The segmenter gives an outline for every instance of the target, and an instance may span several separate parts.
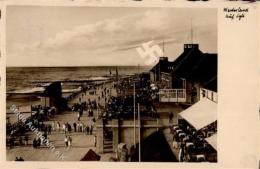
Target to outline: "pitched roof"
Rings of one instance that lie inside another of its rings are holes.
[[[203,53],[198,49],[190,49],[189,51],[185,51],[175,60],[175,64],[176,64],[175,68],[172,72],[174,78],[184,78],[190,81],[196,82],[200,82],[199,83],[206,88],[206,87],[211,90],[213,89],[213,91],[217,91],[217,54],[213,54]]]
[[[198,63],[192,67],[192,68],[187,77],[189,79],[193,81],[197,81],[203,84],[204,83],[206,83],[213,78],[217,76],[217,55],[215,54],[202,54],[200,59]]]
[[[206,82],[202,85],[203,87],[203,88],[213,91],[217,92],[217,76],[214,77],[208,81]]]
[[[91,148],[80,161],[100,161],[101,156],[97,154],[96,154]]]
[[[189,50],[186,50],[174,61],[175,67],[173,71],[172,72],[174,75],[174,77],[181,78],[186,78],[191,71],[192,71],[193,67],[199,63],[201,59],[202,55],[202,53],[199,49],[193,48]]]
[[[160,58],[160,60],[150,71],[158,73],[161,72],[170,73],[172,74],[174,79],[184,78],[190,81],[194,82],[198,82],[204,87],[210,90],[217,91],[217,54],[213,54],[203,53],[203,52],[199,50],[199,45],[197,44],[184,44],[184,50],[182,54],[176,59],[172,62],[169,62],[167,58],[165,57]]]

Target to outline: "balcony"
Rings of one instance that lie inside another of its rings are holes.
[[[200,99],[205,98],[206,98],[216,103],[218,102],[218,96],[216,92],[203,88],[200,88]]]
[[[184,89],[160,89],[159,92],[159,101],[162,102],[172,102],[181,103],[186,102],[186,90]]]

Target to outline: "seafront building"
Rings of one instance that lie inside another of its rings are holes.
[[[213,54],[203,53],[199,48],[199,44],[184,44],[184,50],[182,54],[173,62],[169,62],[167,57],[160,58],[159,63],[154,66],[150,71],[151,79],[151,83],[157,84],[160,89],[159,94],[159,98],[160,102],[175,102],[188,103],[193,104],[199,100],[199,94],[203,88],[217,93],[217,54]]]
[[[200,133],[200,137],[212,146],[210,150],[213,154],[213,161],[216,160],[217,144],[217,104],[218,100],[217,93],[217,54],[202,53],[199,48],[199,44],[184,44],[184,52],[174,61],[170,63],[166,57],[162,57],[157,65],[152,68],[150,72],[151,77],[151,82],[157,85],[159,89],[159,102],[177,103],[181,105],[191,106],[182,110],[178,115],[178,124],[174,130],[179,135],[186,133],[179,129],[181,128],[187,132],[187,128],[195,130],[192,132]],[[168,68],[160,68],[165,65]]]
[[[142,115],[141,117],[137,117],[137,108],[135,112],[136,117],[109,118],[105,121],[100,119],[97,125],[98,140],[97,147],[99,153],[114,152],[118,151],[118,145],[125,146],[132,158],[131,161],[138,161],[138,148],[141,153],[141,161],[148,161],[151,159],[161,161],[167,161],[166,157],[160,153],[166,150],[154,150],[153,153],[161,154],[156,157],[151,153],[146,153],[147,147],[142,142],[146,142],[146,145],[154,145],[156,141],[150,139],[156,132],[171,129],[172,133],[163,132],[164,136],[160,137],[161,141],[165,138],[171,138],[164,142],[169,145],[168,149],[177,157],[181,149],[174,149],[172,145],[177,137],[180,145],[180,139],[186,138],[190,135],[196,133],[203,143],[208,144],[206,148],[207,153],[207,157],[205,157],[206,152],[200,152],[199,155],[200,160],[211,161],[217,161],[217,146],[216,148],[217,132],[217,54],[210,54],[201,52],[198,44],[185,44],[183,53],[174,61],[170,62],[167,57],[161,57],[158,62],[150,71],[149,83],[152,91],[155,90],[156,95],[153,99],[153,108],[156,109],[157,116]],[[188,145],[195,145],[191,140]],[[133,87],[132,89],[129,95],[133,95]],[[199,159],[188,159],[191,161],[195,161]],[[140,140],[141,142],[141,147],[138,147]],[[168,120],[172,114],[171,121]],[[142,88],[136,89],[134,90],[142,90]],[[127,81],[134,81],[132,79]]]

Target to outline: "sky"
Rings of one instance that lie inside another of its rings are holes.
[[[46,6],[7,6],[6,38],[7,66],[74,66],[137,65],[145,65],[145,60],[135,49],[143,44],[152,40],[162,48],[164,43],[164,56],[168,56],[170,61],[177,58],[183,50],[184,43],[191,43],[191,24],[193,32],[193,43],[199,43],[201,50],[206,53],[217,53],[217,9],[211,9],[171,8],[154,8],[132,7],[68,7]]]

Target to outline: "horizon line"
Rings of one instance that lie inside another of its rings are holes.
[[[6,68],[38,68],[36,67],[41,68],[48,68],[53,67],[53,68],[57,67],[55,68],[70,67],[139,67],[137,66],[144,67],[150,67],[154,65],[85,65],[87,66],[81,65],[65,66],[66,65],[62,66],[57,65],[59,66],[6,66]]]

